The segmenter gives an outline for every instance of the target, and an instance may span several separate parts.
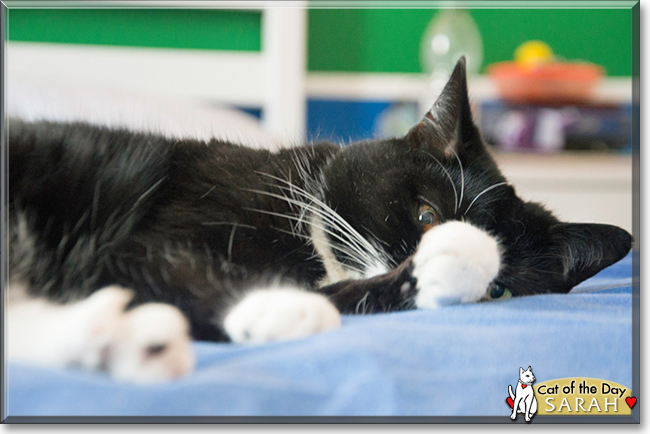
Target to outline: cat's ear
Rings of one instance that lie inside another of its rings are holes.
[[[523,368],[520,367],[520,374],[521,376],[524,372]]]
[[[576,285],[623,258],[632,249],[632,236],[626,231],[616,226],[599,224],[560,223],[551,229],[551,236],[553,248],[560,254],[563,266],[563,271],[567,284],[567,291]]]
[[[466,60],[462,56],[457,63],[445,87],[431,109],[424,115],[423,119],[408,132],[405,138],[412,146],[419,148],[436,148],[442,151],[446,156],[451,156],[455,153],[460,155],[467,147],[476,146],[483,147],[478,130],[473,121],[468,96],[466,76]]]

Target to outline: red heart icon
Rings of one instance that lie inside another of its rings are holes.
[[[513,399],[509,397],[505,399],[507,400],[506,401],[511,408],[513,408],[514,404],[513,400],[511,400]]]
[[[633,408],[637,401],[637,398],[635,397],[628,397],[624,400],[626,400],[626,402],[630,408],[631,409]]]
[[[528,386],[526,384],[522,384],[522,389],[524,389]]]

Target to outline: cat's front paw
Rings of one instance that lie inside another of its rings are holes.
[[[496,239],[483,230],[465,222],[451,221],[435,227],[424,234],[413,259],[413,276],[417,281],[417,293],[415,297],[416,308],[436,308],[446,305],[478,301],[485,293],[491,281],[497,276],[500,265],[499,245]]]
[[[296,339],[339,327],[341,322],[340,314],[333,304],[322,295],[293,288],[272,288],[252,291],[227,314],[224,323],[224,329],[233,342],[240,343],[262,343],[281,340]]]

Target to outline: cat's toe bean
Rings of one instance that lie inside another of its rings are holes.
[[[188,321],[176,307],[160,303],[149,303],[137,307],[125,313],[115,338],[111,346],[108,363],[108,369],[112,376],[120,380],[144,383],[166,381],[188,374],[193,370],[195,360],[191,345],[190,330]]]
[[[436,227],[425,233],[413,259],[413,275],[416,279],[418,291],[415,297],[415,303],[417,308],[437,308],[446,305],[478,301],[484,294],[491,281],[497,276],[500,265],[499,245],[496,239],[483,230],[465,222],[453,221]]]
[[[252,291],[227,314],[224,323],[224,328],[233,342],[242,343],[262,343],[281,340],[296,339],[339,327],[341,322],[340,313],[328,299],[321,295],[292,288],[272,288]]]

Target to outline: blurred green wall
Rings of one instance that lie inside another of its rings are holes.
[[[614,9],[555,9],[520,9],[479,9],[470,12],[481,32],[484,48],[484,66],[497,61],[512,60],[514,51],[518,45],[527,40],[538,39],[548,43],[556,54],[569,60],[578,59],[587,60],[605,67],[609,75],[631,75],[632,49],[632,10]],[[418,9],[350,9],[344,10],[314,9],[309,11],[309,51],[308,67],[310,71],[401,72],[420,72],[419,55],[420,39],[427,25],[435,14],[434,10]]]
[[[7,15],[9,40],[22,41],[124,46],[191,49],[260,51],[260,42],[261,16],[259,12],[187,9],[10,9]]]
[[[24,41],[221,50],[260,50],[261,18],[259,12],[214,10],[162,9],[10,9],[7,14],[9,39]],[[632,45],[631,10],[617,9],[528,9],[516,10],[482,9],[470,11],[483,36],[484,52],[484,66],[495,61],[511,60],[516,47],[525,40],[539,39],[548,43],[556,54],[568,59],[584,59],[606,67],[608,75],[623,76],[631,74]],[[428,9],[311,9],[308,13],[308,71],[372,72],[420,72],[419,55],[419,39],[436,11]]]

